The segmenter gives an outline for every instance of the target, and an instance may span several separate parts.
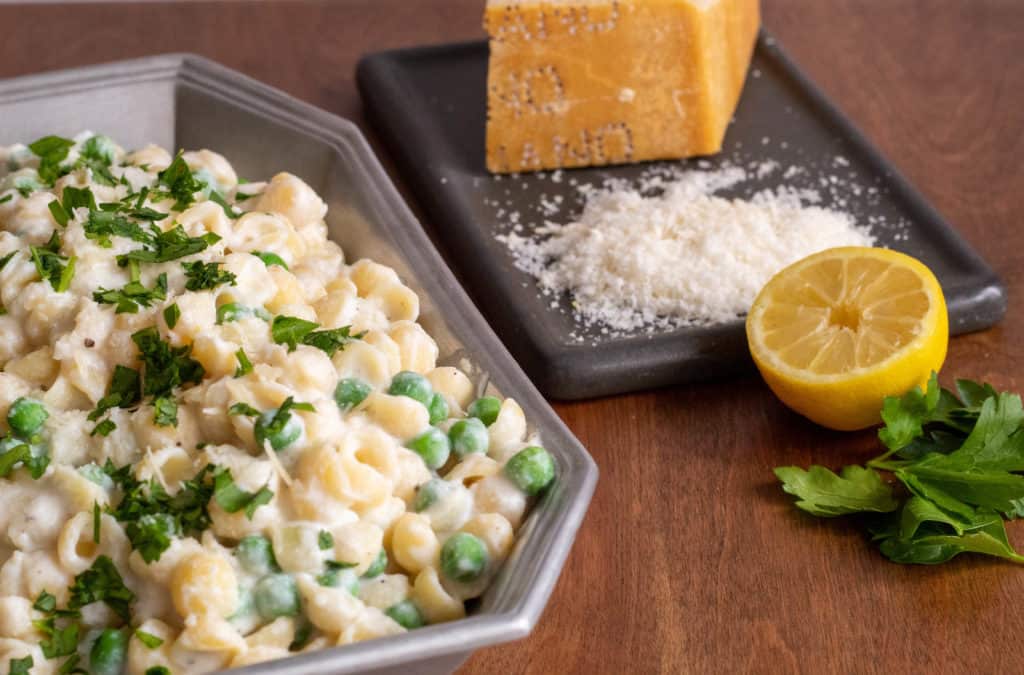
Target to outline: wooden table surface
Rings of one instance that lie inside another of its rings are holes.
[[[964,557],[941,567],[903,567],[885,561],[851,525],[814,520],[797,512],[773,480],[772,466],[818,462],[836,466],[873,455],[873,433],[839,434],[821,430],[784,409],[754,376],[555,407],[599,463],[602,474],[594,501],[549,606],[534,633],[527,640],[477,652],[464,673],[723,673],[1024,672],[1024,570],[1007,563]],[[1024,388],[1024,366],[1016,355],[1024,339],[1024,251],[1018,235],[1024,203],[1024,4],[1019,0],[764,0],[765,22],[793,56],[992,264],[1011,290],[1007,318],[995,329],[952,340],[943,380],[958,376],[987,380],[1003,388]],[[198,52],[366,126],[353,78],[356,59],[368,50],[479,38],[482,0],[371,0],[295,2],[0,6],[0,77],[169,51]],[[1011,525],[1011,537],[1024,547],[1024,527]]]

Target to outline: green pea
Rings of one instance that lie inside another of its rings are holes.
[[[33,192],[45,189],[34,173],[30,175],[22,175],[14,177],[10,182],[12,187],[18,191],[23,196],[27,196]]]
[[[451,451],[449,437],[442,431],[432,426],[430,429],[407,443],[405,447],[412,450],[421,456],[428,468],[437,469],[444,465],[448,459]]]
[[[388,390],[388,394],[399,396],[406,396],[420,402],[425,406],[429,406],[433,392],[432,387],[427,379],[418,373],[410,371],[402,371],[395,375]]]
[[[454,423],[448,432],[454,454],[460,459],[471,453],[486,453],[489,445],[489,436],[484,422],[478,418],[471,417]]]
[[[38,431],[49,416],[44,406],[41,402],[21,396],[10,407],[7,418],[10,428],[19,436],[26,438]]]
[[[95,641],[90,651],[90,669],[93,675],[119,675],[122,671],[126,657],[127,645],[127,638],[124,632],[114,629],[104,629]]]
[[[253,596],[256,608],[261,617],[268,621],[285,616],[295,616],[299,614],[301,605],[299,593],[296,583],[292,576],[284,573],[278,573],[265,576],[256,583],[253,589]]]
[[[273,550],[272,542],[266,537],[261,535],[250,535],[243,538],[238,544],[234,553],[243,569],[252,574],[262,575],[279,571],[278,565]]]
[[[193,172],[192,176],[202,187],[204,194],[209,195],[211,191],[221,191],[221,187],[215,177],[211,172],[204,168]]]
[[[327,571],[317,577],[318,583],[322,586],[336,588],[343,588],[349,591],[353,595],[358,595],[360,588],[360,584],[358,576],[351,567],[333,567],[329,566]]]
[[[417,512],[421,512],[427,509],[451,491],[451,484],[444,480],[439,478],[434,478],[416,487],[416,496],[413,501],[413,509]]]
[[[467,583],[474,581],[482,575],[488,563],[488,554],[485,544],[477,537],[468,533],[460,532],[451,536],[444,544],[441,551],[441,569],[443,574],[452,581]]]
[[[413,602],[409,600],[405,600],[391,606],[384,613],[400,625],[409,630],[421,627],[425,625],[425,621],[421,613]]]
[[[82,145],[81,153],[84,157],[100,161],[104,163],[109,164],[115,160],[116,146],[112,139],[102,134],[98,134],[91,137]]]
[[[374,578],[380,575],[385,571],[388,564],[388,557],[385,549],[382,548],[375,559],[363,574],[363,578],[370,579]]]
[[[357,406],[365,400],[372,390],[371,385],[358,378],[353,377],[351,378],[345,378],[339,381],[334,392],[334,398],[339,408],[343,411],[347,411]]]
[[[264,441],[269,440],[273,449],[277,451],[283,450],[299,439],[303,431],[302,421],[293,413],[289,413],[287,420],[282,424],[276,425],[272,424],[277,413],[277,409],[272,409],[262,413],[258,418],[254,426],[254,437],[260,447],[264,447]]]
[[[431,398],[428,406],[429,418],[430,424],[435,425],[449,418],[449,407],[445,398],[440,393],[434,393]]]
[[[506,476],[528,495],[534,495],[544,489],[554,480],[555,474],[554,462],[551,456],[544,448],[537,446],[530,446],[520,451],[509,460],[504,468]]]
[[[480,419],[484,425],[489,427],[496,420],[501,408],[501,402],[498,398],[490,396],[486,396],[473,401],[468,408],[467,413],[469,417]]]

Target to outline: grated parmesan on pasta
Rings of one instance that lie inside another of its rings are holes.
[[[514,231],[498,237],[511,250],[517,267],[536,278],[542,291],[550,296],[570,292],[576,318],[586,325],[596,324],[620,332],[647,327],[723,323],[745,314],[759,290],[775,272],[806,255],[835,246],[874,244],[874,238],[866,227],[858,227],[851,215],[808,204],[814,196],[797,190],[762,191],[749,200],[729,199],[713,194],[745,180],[746,172],[740,167],[710,171],[688,171],[667,180],[659,178],[636,187],[613,184],[598,188],[584,188],[586,203],[580,216],[567,224],[548,223],[529,236]]]

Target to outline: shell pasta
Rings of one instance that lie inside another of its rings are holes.
[[[533,500],[555,480],[555,461],[534,439],[515,400],[477,395],[471,379],[457,368],[438,365],[438,346],[418,322],[419,299],[394,270],[369,260],[346,262],[341,247],[327,238],[326,204],[298,177],[282,172],[266,182],[243,181],[224,157],[209,150],[173,154],[154,145],[127,153],[110,138],[86,132],[70,139],[52,136],[0,149],[0,672],[202,673],[398,633],[466,616],[466,601],[482,595],[510,553],[517,530]]]

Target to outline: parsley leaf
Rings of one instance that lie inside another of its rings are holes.
[[[240,488],[235,484],[229,469],[217,469],[214,473],[214,497],[220,507],[228,513],[235,513],[244,509],[248,519],[251,520],[257,508],[272,501],[274,494],[267,486],[263,486],[258,492],[252,493]]]
[[[111,304],[116,305],[115,313],[137,313],[140,306],[148,307],[155,302],[164,300],[167,294],[168,284],[166,273],[162,273],[157,277],[155,286],[149,290],[140,282],[137,265],[132,265],[131,281],[119,290],[112,290],[100,288],[93,293],[93,300],[100,304]]]
[[[886,512],[894,510],[899,506],[892,494],[892,488],[884,482],[876,470],[853,466],[844,467],[839,476],[822,466],[814,465],[806,471],[797,467],[779,467],[775,469],[775,474],[783,484],[783,491],[798,497],[796,507],[818,516],[829,517],[865,511]]]
[[[136,629],[134,634],[148,649],[155,649],[161,646],[164,642],[164,640],[157,636],[139,629]]]
[[[239,365],[236,369],[234,376],[237,378],[242,377],[252,372],[254,367],[242,348],[240,348],[235,355]]]
[[[157,233],[144,230],[140,225],[119,214],[101,210],[91,210],[83,226],[84,231],[87,238],[96,241],[101,247],[109,248],[113,245],[109,237],[116,236],[125,238],[148,245],[154,245],[158,237]]]
[[[171,675],[169,669],[165,666],[154,666],[149,668],[145,671],[144,675]]]
[[[135,599],[135,594],[123,584],[123,580],[111,559],[105,555],[100,555],[89,569],[75,577],[75,581],[70,590],[69,608],[75,610],[96,602],[103,602],[126,623],[131,621],[130,605]]]
[[[9,662],[9,675],[30,675],[31,668],[34,666],[33,656],[29,655],[20,659],[11,658]]]
[[[94,543],[99,544],[101,540],[101,511],[98,502],[94,501],[93,514],[93,539]]]
[[[196,180],[183,158],[183,154],[180,150],[169,166],[158,174],[158,184],[167,187],[169,196],[177,200],[172,208],[176,211],[182,211],[195,201],[195,193],[203,190],[203,185]]]
[[[7,193],[9,194],[2,196],[4,197],[0,197],[0,204],[3,204],[8,202],[12,200],[13,198],[13,193]]]
[[[73,217],[75,208],[82,207],[92,210],[96,208],[95,198],[89,188],[75,188],[67,185],[63,191],[61,201],[54,200],[49,203],[48,207],[55,220],[62,226],[66,226],[71,217]]]
[[[29,246],[30,254],[40,278],[49,282],[56,292],[64,292],[68,290],[74,274],[76,259],[75,257],[68,258],[60,255],[61,241],[59,235],[55,231],[46,245],[41,247]]]
[[[173,398],[165,397],[157,397],[154,401],[154,422],[157,426],[170,427],[176,427],[178,423],[177,413],[178,409],[177,403]]]
[[[268,267],[276,265],[288,270],[289,268],[286,262],[277,254],[270,252],[253,251],[251,254],[257,257]]]
[[[118,265],[125,266],[131,261],[150,263],[159,263],[168,262],[204,251],[208,247],[220,241],[220,237],[213,233],[207,233],[199,237],[190,237],[181,225],[176,225],[173,229],[158,233],[151,241],[149,246],[117,256]]]
[[[50,613],[56,610],[56,597],[44,590],[42,591],[33,605],[33,608],[44,613]]]
[[[102,437],[106,437],[118,427],[111,419],[107,419],[98,423],[90,433],[90,436],[94,436],[98,435]]]
[[[162,339],[155,325],[137,332],[130,336],[140,351],[139,358],[144,363],[143,392],[146,396],[168,397],[176,387],[189,383],[199,384],[205,374],[205,370],[199,362],[191,358],[191,346],[173,347]]]
[[[4,268],[17,253],[19,251],[15,250],[3,256],[0,260],[0,270],[3,270]]]
[[[289,352],[294,351],[307,335],[317,328],[318,324],[295,317],[283,316],[276,316],[273,321],[271,327],[272,339],[276,344],[287,344]]]
[[[164,309],[163,314],[166,324],[169,329],[174,329],[181,314],[179,306],[175,303],[174,303]]]
[[[97,403],[97,407],[88,416],[89,421],[96,421],[107,411],[115,407],[130,408],[141,400],[141,382],[139,372],[126,366],[117,365],[114,372],[106,395]]]
[[[29,150],[40,158],[38,173],[41,179],[48,183],[52,184],[68,171],[59,166],[67,157],[71,148],[76,144],[73,140],[51,135],[39,139],[28,145]]]
[[[318,534],[318,546],[320,550],[331,550],[334,546],[334,539],[332,534],[326,530],[321,530]]]
[[[209,199],[220,206],[227,216],[232,219],[237,219],[241,214],[235,211],[233,206],[228,203],[224,196],[215,190],[211,190],[209,194]]]
[[[965,552],[986,554],[1022,564],[1024,560],[1008,543],[1002,514],[1016,518],[1024,514],[1024,404],[1017,394],[997,393],[992,387],[963,380],[957,382],[956,393],[940,387],[934,373],[925,392],[917,388],[900,397],[887,398],[882,409],[885,425],[878,435],[888,450],[865,466],[847,466],[837,475],[817,465],[806,471],[790,466],[776,469],[784,490],[799,497],[798,507],[820,516],[887,511],[885,515],[872,515],[869,527],[884,556],[899,563],[938,564]],[[882,481],[878,471],[889,471],[907,490],[898,500],[890,487]]]
[[[187,279],[185,289],[192,291],[196,291],[212,289],[221,284],[236,285],[236,275],[229,271],[220,269],[221,262],[206,263],[201,261],[182,263]]]
[[[137,520],[126,523],[125,532],[134,550],[138,551],[145,562],[151,563],[159,559],[164,551],[170,546],[172,539],[180,534],[177,523],[173,517],[167,514],[159,513],[141,515]]]
[[[318,348],[332,356],[345,345],[352,340],[361,338],[362,334],[350,335],[351,326],[325,330],[315,330],[319,327],[316,323],[289,316],[276,316],[272,322],[271,329],[272,338],[276,344],[287,344],[289,352],[296,350],[299,343]]]
[[[232,405],[228,410],[228,415],[242,415],[252,417],[256,417],[260,415],[260,412],[252,406],[243,402],[239,402]]]
[[[0,477],[7,478],[18,463],[23,463],[30,459],[31,455],[31,450],[27,444],[21,444],[14,447],[0,455]]]
[[[309,333],[302,338],[303,344],[315,347],[320,349],[332,357],[340,349],[350,342],[357,339],[361,339],[363,334],[350,335],[351,326],[345,326],[340,328],[327,330],[314,331]]]

